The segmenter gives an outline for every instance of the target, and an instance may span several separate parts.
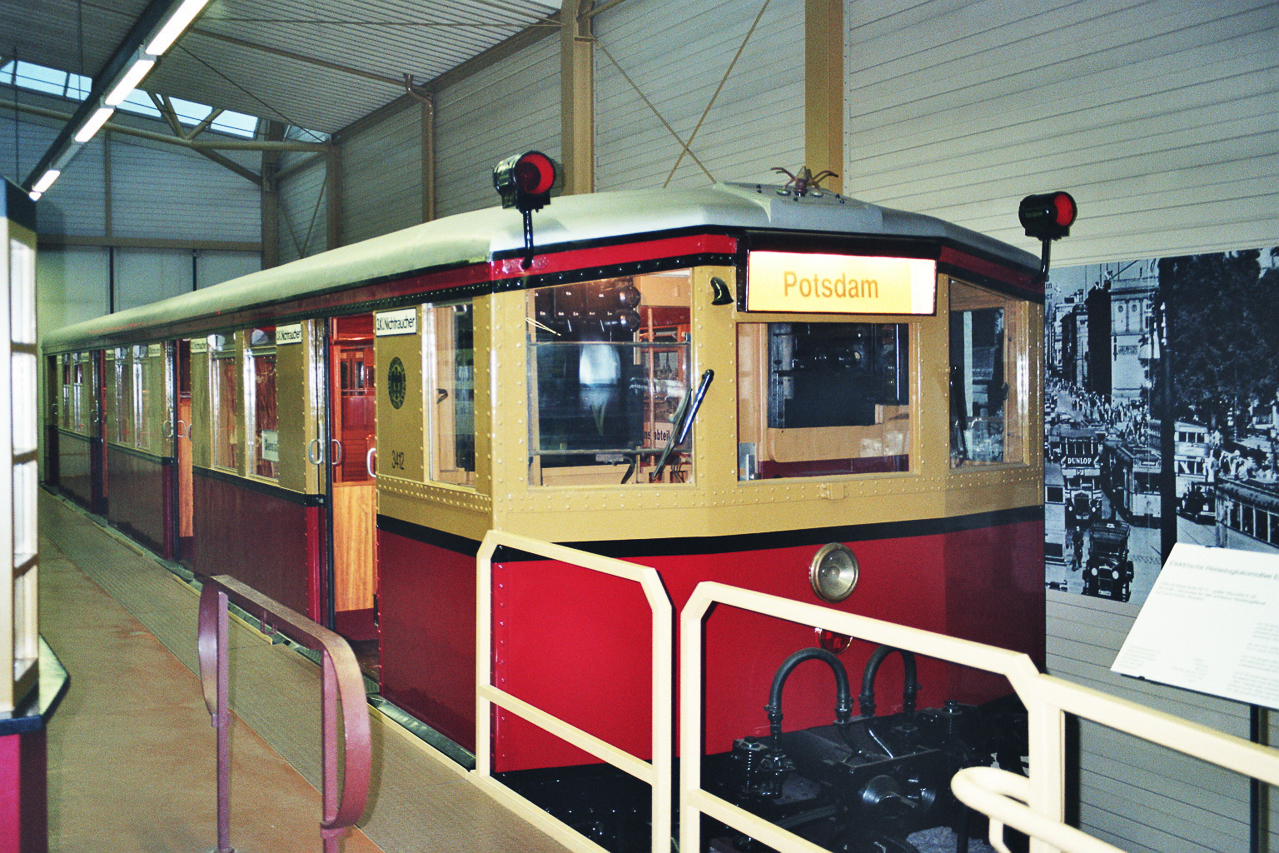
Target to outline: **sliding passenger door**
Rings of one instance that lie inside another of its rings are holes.
[[[350,641],[376,643],[375,599],[377,588],[375,545],[376,511],[376,485],[373,472],[375,448],[375,384],[373,315],[363,314],[330,319],[327,352],[328,374],[328,444],[327,449],[332,567],[330,590],[334,629]]]
[[[173,436],[176,466],[175,487],[175,522],[176,560],[190,569],[193,565],[194,552],[193,495],[193,460],[191,439],[192,409],[191,356],[192,348],[190,339],[177,340],[175,349],[176,363],[174,374],[176,385],[173,396],[175,404]]]

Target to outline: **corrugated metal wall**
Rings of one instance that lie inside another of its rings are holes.
[[[495,206],[500,202],[492,184],[492,169],[502,158],[533,149],[560,158],[560,38],[551,36],[441,91],[436,99],[436,213],[438,217]]]
[[[1249,786],[1248,781],[1214,766],[1089,723],[1080,724],[1080,824],[1089,831],[1131,853],[1219,853],[1249,850]],[[1250,735],[1249,709],[1246,705],[1117,675],[1109,670],[1140,609],[1136,606],[1080,595],[1048,591],[1048,668],[1052,674],[1246,739]],[[1271,828],[1268,850],[1279,849],[1279,803],[1272,801],[1269,824]],[[1279,719],[1271,719],[1269,742],[1279,742]]]
[[[113,135],[111,139],[111,219],[113,236],[127,238],[256,243],[260,241],[260,191],[252,182],[193,152],[167,145]],[[55,190],[49,198],[57,204],[60,200]]]
[[[319,160],[290,174],[279,183],[277,221],[279,262],[284,263],[317,254],[328,249],[327,225],[328,221],[327,190],[326,186],[327,168],[324,160]],[[311,154],[293,153],[281,157],[281,169],[311,159]]]
[[[412,105],[354,133],[341,137],[341,242],[348,244],[423,222],[422,201],[422,109]]]
[[[1179,0],[1114,0],[1088,3],[1034,0],[1019,3],[892,0],[886,3],[847,3],[847,192],[882,204],[934,213],[1020,245],[1029,243],[1015,223],[1017,200],[1028,192],[1067,188],[1080,201],[1081,217],[1070,238],[1053,249],[1063,262],[1078,263],[1268,245],[1276,238],[1273,210],[1279,205],[1277,95],[1279,91],[1279,8],[1272,1],[1232,0],[1209,4]]]
[[[103,236],[105,232],[105,185],[103,179],[104,142],[99,138],[92,141],[68,167],[46,197],[50,202],[37,205],[37,233],[75,234],[89,236]],[[24,115],[16,123],[10,111],[0,117],[0,172],[15,182],[23,180],[55,138],[61,127],[49,119]]]
[[[77,247],[67,246],[54,251],[37,251],[37,320],[39,333],[108,314],[110,304],[109,281],[111,259],[109,250],[103,247]]]
[[[37,227],[44,244],[39,251],[38,320],[42,331],[116,310],[120,310],[249,272],[261,266],[258,252],[198,248],[202,242],[257,244],[260,240],[259,190],[251,182],[189,150],[118,134],[97,137],[85,147],[37,206]],[[0,117],[0,169],[20,181],[52,142],[58,129],[54,121],[20,112],[16,125],[12,112]],[[24,92],[23,101],[54,105]],[[164,247],[146,248],[148,242]]]
[[[623,3],[599,15],[595,22],[596,132],[597,190],[664,186],[704,186],[716,181],[775,181],[774,165],[795,171],[804,161],[804,2],[796,0],[757,0],[748,3],[718,0],[657,0]],[[680,153],[689,141],[695,158]]]
[[[846,193],[885,205],[932,213],[1037,251],[1016,223],[1017,201],[1028,192],[1068,188],[1080,204],[1080,220],[1052,252],[1057,266],[1274,245],[1279,239],[1275,214],[1279,199],[1279,4],[1238,0],[1209,4],[1164,0],[1081,3],[1035,0],[1019,3],[894,0],[888,3],[847,3]],[[1080,821],[1085,828],[1129,851],[1228,851],[1248,849],[1248,785],[1242,779],[1086,723],[1081,730]],[[1246,737],[1249,710],[1241,705],[1113,676],[1108,671],[1139,607],[1049,592],[1049,671]]]

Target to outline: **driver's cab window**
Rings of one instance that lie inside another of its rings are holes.
[[[909,471],[912,411],[909,390],[909,324],[899,323],[795,321],[739,324],[737,334],[738,363],[739,479],[745,480],[900,472]]]
[[[536,289],[529,292],[527,323],[530,424],[530,484],[539,485],[673,484],[691,482],[693,474],[687,436],[680,442],[680,428],[695,416],[690,376],[690,271],[685,270],[589,281]]]

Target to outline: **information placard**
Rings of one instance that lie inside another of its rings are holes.
[[[1247,703],[1279,709],[1279,555],[1176,543],[1111,668],[1115,672]]]

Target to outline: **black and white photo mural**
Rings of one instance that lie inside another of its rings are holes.
[[[1174,541],[1279,553],[1279,247],[1177,257],[1073,266],[1051,271],[1046,290],[1045,509],[1046,583],[1049,588],[1141,605]]]

